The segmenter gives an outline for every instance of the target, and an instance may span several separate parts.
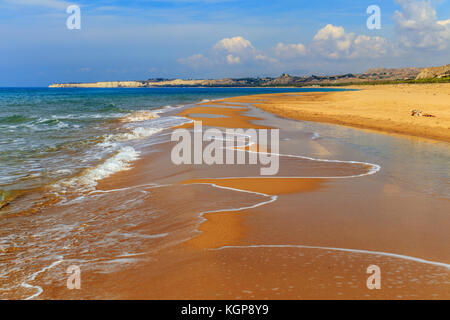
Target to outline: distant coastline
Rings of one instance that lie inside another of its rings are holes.
[[[292,76],[288,74],[284,74],[276,78],[267,77],[259,78],[241,78],[235,79],[231,78],[217,79],[171,79],[157,78],[145,80],[117,81],[105,81],[82,83],[56,83],[49,85],[49,88],[140,88],[163,87],[291,87],[332,86],[361,85],[391,84],[406,83],[446,83],[450,82],[450,64],[441,67],[419,68],[408,68],[386,69],[382,68],[370,69],[364,73],[358,74],[348,74],[324,76],[318,76],[314,75],[302,77]]]

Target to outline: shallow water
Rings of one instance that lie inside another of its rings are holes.
[[[155,111],[155,114],[168,111],[181,105],[202,101],[246,94],[301,91],[322,91],[309,89],[239,88],[159,88],[137,89],[71,89],[37,88],[0,88],[0,207],[23,191],[40,187],[78,174],[83,170],[97,166],[106,159],[116,156],[110,162],[110,166],[117,166],[117,171],[137,158],[139,151],[134,148],[135,141],[149,136],[161,129],[179,124],[179,119],[169,118],[145,122],[141,121],[152,118],[147,112]]]
[[[367,162],[376,163],[382,167],[382,174],[387,178],[395,180],[395,184],[400,185],[402,188],[440,198],[450,199],[450,150],[449,143],[402,135],[388,134],[373,131],[349,128],[342,126],[300,121],[292,122],[295,128],[312,133],[311,140],[309,144],[302,147],[304,151],[313,156],[317,156],[321,158],[343,159],[345,160],[356,159]]]

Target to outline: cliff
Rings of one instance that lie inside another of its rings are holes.
[[[450,77],[450,64],[445,66],[435,67],[425,68],[421,70],[416,79],[422,79],[437,78]]]

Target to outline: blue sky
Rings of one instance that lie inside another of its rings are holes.
[[[450,0],[421,1],[415,0],[290,1],[203,0],[133,0],[129,1],[0,0],[0,86],[45,86],[54,82],[75,82],[148,79],[154,77],[212,78],[256,76],[276,76],[285,72],[297,75],[360,72],[373,67],[402,67],[450,64]],[[81,30],[69,30],[66,26],[66,7],[76,3],[81,9]],[[381,9],[381,30],[370,30],[365,26],[368,15],[365,11],[369,5],[378,5]]]

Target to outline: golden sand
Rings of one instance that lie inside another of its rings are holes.
[[[257,103],[257,107],[266,111],[282,117],[293,119],[337,124],[392,133],[404,134],[450,142],[450,84],[403,84],[399,85],[388,85],[349,87],[349,89],[356,89],[360,91],[330,92],[288,93],[246,96],[242,97],[225,99],[226,102]],[[434,117],[415,117],[411,115],[413,110],[420,110],[425,115],[431,115]]]
[[[242,224],[242,216],[249,210],[240,210],[236,211],[209,213],[202,216],[207,220],[199,227],[200,235],[188,241],[188,245],[199,248],[217,248],[222,246],[239,244],[238,242],[246,231]],[[289,194],[312,191],[319,189],[322,184],[322,179],[280,178],[238,178],[236,179],[197,179],[184,181],[183,184],[214,184],[223,187],[261,193],[268,195],[274,195]]]
[[[202,125],[206,126],[227,128],[254,129],[270,129],[270,127],[259,125],[249,122],[255,120],[260,120],[259,118],[242,115],[250,109],[248,108],[241,108],[239,109],[223,107],[207,107],[205,104],[199,107],[193,107],[185,110],[179,113],[178,116],[186,117],[196,121],[202,121]],[[200,117],[190,116],[190,114],[209,114],[225,116],[225,118],[214,118]],[[192,126],[192,123],[189,124],[182,126],[186,128]]]
[[[268,195],[273,195],[290,194],[316,190],[322,185],[322,179],[292,178],[243,178],[229,179],[195,179],[186,181],[182,183],[189,184],[201,183],[208,184],[213,184],[224,187],[248,191],[262,193]]]

